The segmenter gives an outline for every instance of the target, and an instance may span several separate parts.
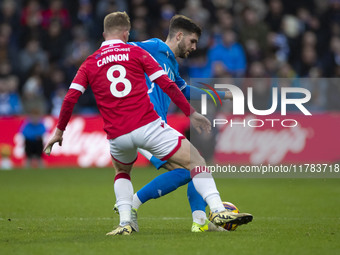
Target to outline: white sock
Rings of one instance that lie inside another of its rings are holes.
[[[120,219],[120,226],[124,226],[130,223],[131,219],[131,207],[132,206],[123,204],[123,205],[118,206],[119,213]]]
[[[132,207],[133,208],[137,210],[139,209],[139,208],[142,204],[142,203],[138,197],[136,192],[133,196]]]
[[[191,172],[192,180],[196,190],[199,193],[209,206],[211,211],[214,212],[218,212],[223,211],[226,209],[224,207],[218,191],[216,187],[215,182],[210,172],[206,172],[199,169],[194,168]]]
[[[209,205],[210,209],[213,213],[218,212],[224,211],[225,209],[224,205],[223,204],[219,195],[220,194],[212,194],[208,196],[207,195],[205,202]]]
[[[207,219],[206,217],[206,213],[204,211],[198,210],[196,210],[192,212],[193,222],[197,223],[198,224],[203,225],[205,224],[205,220]]]
[[[133,192],[133,187],[128,174],[118,174],[115,179],[114,185],[114,189],[116,197],[116,203],[119,211],[120,219],[120,225],[123,226],[130,223],[131,221],[131,212]]]

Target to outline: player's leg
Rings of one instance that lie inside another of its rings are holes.
[[[163,173],[155,178],[134,194],[133,201],[133,208],[137,209],[144,203],[152,199],[156,199],[169,193],[177,189],[177,188],[186,184],[191,180],[190,173],[186,169],[178,168],[171,171]]]
[[[169,126],[159,121],[155,121],[149,124],[144,133],[148,138],[143,143],[139,143],[138,147],[146,149],[151,152],[155,156],[163,160],[167,160],[189,170],[192,178],[193,183],[197,191],[203,198],[208,205],[213,213],[213,222],[219,224],[227,223],[245,224],[252,220],[252,216],[249,214],[240,214],[231,213],[226,210],[225,209],[211,173],[207,171],[205,161],[194,146],[180,134]]]
[[[190,171],[193,183],[195,188],[209,206],[212,213],[212,218],[214,223],[219,224],[228,223],[245,224],[251,221],[253,217],[249,214],[245,213],[239,213],[237,214],[229,212],[224,208],[223,204],[211,173],[207,170],[205,162],[197,150],[187,139],[183,139],[181,144],[178,150],[174,153],[171,156],[168,160],[171,162],[177,163],[187,169],[191,169]]]
[[[191,174],[193,185],[197,191],[207,203],[213,212],[223,211],[225,209],[223,205],[216,187],[214,180],[211,175],[205,168],[206,163],[197,150],[187,139],[183,139],[180,148],[169,158],[169,162],[173,162],[179,164],[183,167],[191,170]]]
[[[44,163],[42,155],[43,155],[43,142],[42,138],[39,138],[37,141],[37,149],[36,153],[37,159],[37,164],[38,168],[42,168],[44,167]]]
[[[205,209],[207,205],[203,198],[202,198],[196,190],[192,181],[191,180],[188,184],[187,191],[188,200],[190,205],[191,210],[193,219],[193,222],[198,224],[201,225],[205,224],[206,219],[206,214]]]
[[[226,231],[225,229],[214,224],[207,219],[206,213],[205,211],[207,204],[203,199],[201,195],[197,192],[192,181],[191,180],[188,184],[187,193],[188,199],[190,206],[192,212],[193,222],[191,229],[191,232],[197,232],[216,231],[223,232],[221,231]]]
[[[138,227],[137,218],[137,211],[140,206],[151,199],[155,199],[165,195],[175,190],[179,187],[188,183],[188,199],[192,212],[193,222],[191,230],[193,232],[218,231],[226,231],[223,229],[213,224],[207,219],[205,211],[207,204],[195,189],[191,180],[190,173],[187,169],[181,168],[179,165],[158,159],[149,152],[144,150],[139,149],[138,151],[144,156],[151,161],[158,170],[162,166],[169,171],[160,175],[155,178],[134,194],[132,205],[132,222]]]
[[[151,199],[155,199],[165,195],[175,190],[179,187],[191,181],[190,173],[185,169],[179,167],[181,166],[167,164],[167,162],[156,158],[149,152],[145,150],[139,149],[138,151],[149,160],[158,169],[163,166],[167,169],[173,171],[166,172],[160,175],[155,178],[134,194],[132,208],[137,209],[144,203]]]
[[[109,235],[129,235],[134,230],[135,230],[131,224],[131,213],[133,193],[133,187],[131,181],[130,174],[133,164],[137,158],[137,150],[132,141],[129,134],[127,134],[114,139],[109,140],[110,144],[110,152],[112,157],[112,161],[116,172],[114,183],[114,190],[116,198],[116,202],[119,212],[120,222],[118,227],[112,231],[106,234]]]
[[[114,182],[114,190],[116,197],[116,203],[119,211],[120,217],[120,225],[123,226],[129,224],[131,220],[132,196],[133,198],[133,187],[131,182],[130,173],[132,168],[132,164],[130,165],[125,165],[113,160],[113,164],[116,171]]]
[[[213,224],[207,219],[205,209],[207,205],[203,199],[195,189],[191,180],[190,173],[187,169],[181,168],[179,165],[158,159],[149,152],[142,149],[137,150],[154,165],[158,169],[162,167],[170,171],[160,175],[155,178],[134,194],[133,198],[131,216],[131,221],[134,226],[138,226],[137,215],[137,211],[140,206],[151,199],[155,199],[165,195],[175,190],[179,187],[189,182],[188,189],[188,198],[192,212],[193,222],[191,230],[193,232],[218,231],[226,231],[223,229]],[[116,205],[114,210],[117,210]]]
[[[25,152],[26,156],[25,167],[28,168],[32,167],[33,150],[33,146],[31,141],[27,139],[25,139]]]
[[[133,188],[130,177],[130,173],[132,168],[132,164],[127,165],[120,163],[113,159],[113,164],[116,171],[116,174],[114,182],[114,190],[116,197],[116,204],[119,211],[120,222],[118,227],[112,231],[106,234],[109,235],[127,235],[131,234],[134,229],[131,224],[131,212],[132,204]]]
[[[155,157],[149,152],[140,148],[138,151],[154,165],[158,169],[162,167],[170,171],[160,175],[155,178],[134,194],[133,199],[132,207],[137,210],[138,210],[140,206],[146,202],[151,199],[155,199],[165,195],[175,190],[179,187],[187,183],[188,183],[187,196],[188,194],[188,200],[191,208],[193,220],[192,231],[195,232],[202,232],[206,230],[212,231],[212,225],[209,229],[209,222],[207,219],[205,209],[207,205],[206,203],[196,190],[191,180],[190,172],[176,164],[161,160]]]

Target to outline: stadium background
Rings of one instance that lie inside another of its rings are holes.
[[[131,18],[132,25],[130,41],[139,41],[154,37],[165,39],[170,18],[175,14],[179,13],[189,16],[204,29],[198,45],[198,50],[185,60],[180,60],[180,73],[184,79],[199,78],[243,77],[247,78],[272,77],[292,79],[297,78],[336,78],[340,76],[340,0],[293,1],[265,0],[242,1],[222,0],[209,1],[193,0],[182,1],[152,0],[113,1],[109,0],[92,1],[88,0],[71,1],[53,0],[31,0],[25,1],[1,0],[0,5],[0,106],[1,136],[0,143],[2,159],[10,155],[15,167],[23,165],[24,154],[20,134],[20,126],[30,114],[38,112],[43,116],[47,116],[45,123],[51,130],[60,110],[62,100],[78,67],[102,42],[102,19],[108,13],[114,11],[127,11]],[[335,79],[325,79],[323,84],[309,88],[312,93],[310,108],[321,117],[316,122],[334,120],[333,126],[338,127],[338,122],[334,117],[340,108],[340,83]],[[98,114],[92,93],[89,89],[80,99],[73,114],[87,123],[85,130],[101,132],[101,121],[91,125],[97,127],[94,131],[89,122]],[[83,162],[73,155],[65,164],[85,166],[107,166],[107,157],[105,163]],[[187,126],[177,113],[178,109],[171,104],[170,114],[175,114],[173,124],[181,120],[180,128],[183,133]],[[325,140],[336,142],[332,132],[326,132],[322,132],[328,135]],[[336,153],[331,161],[336,160],[338,146],[331,147],[330,152]],[[63,162],[58,159],[49,159],[48,165]],[[71,155],[69,147],[65,146],[66,154]],[[264,89],[269,92],[270,87]],[[326,117],[333,116],[332,120]]]
[[[53,154],[63,154],[70,166],[60,168],[61,159],[54,155],[45,161],[54,167],[49,170],[43,169],[8,171],[0,171],[0,254],[210,254],[340,254],[339,233],[340,197],[339,178],[262,178],[214,178],[223,200],[232,202],[241,210],[254,214],[254,222],[229,233],[216,232],[196,234],[189,232],[192,222],[185,186],[140,208],[138,213],[140,232],[129,237],[119,236],[112,238],[104,235],[118,223],[118,216],[111,211],[114,201],[113,189],[114,171],[111,166],[104,168],[81,168],[72,166],[101,166],[99,154],[109,155],[104,133],[100,133],[101,127],[91,93],[87,92],[81,99],[75,110],[76,115],[72,122],[71,134],[76,134],[87,123],[85,131],[80,132],[78,137],[65,137],[63,151],[56,145]],[[221,77],[327,77],[330,82],[340,75],[340,0],[273,0],[217,0],[207,1],[177,0],[147,0],[47,1],[0,0],[0,127],[1,161],[10,154],[15,167],[22,167],[24,163],[20,127],[32,109],[39,109],[48,127],[53,127],[64,95],[79,65],[101,42],[102,19],[107,12],[118,10],[127,10],[132,20],[131,40],[142,40],[152,37],[165,38],[168,21],[174,13],[182,13],[191,17],[201,24],[204,30],[199,45],[199,50],[188,59],[180,62],[181,73],[185,79],[202,76]],[[319,129],[313,145],[305,148],[317,150],[314,156],[332,156],[331,163],[339,154],[339,135],[340,83],[326,84],[312,90],[313,118],[304,127]],[[160,173],[151,167],[133,170],[132,176],[135,192]],[[172,107],[170,121],[179,124],[178,128],[184,130],[188,124],[183,116],[176,114],[177,109]],[[223,34],[236,41],[228,52],[221,53],[222,47],[217,48]],[[50,19],[52,3],[62,3],[62,8],[54,18]],[[75,148],[76,156],[72,154],[73,139],[83,142]],[[246,12],[251,24],[245,20],[245,7],[254,8],[256,12]],[[284,135],[282,141],[294,144],[294,136],[286,140]],[[88,148],[87,155],[80,148]],[[218,59],[221,54],[225,63]],[[262,139],[266,144],[272,140]],[[304,163],[312,161],[303,158]],[[259,19],[254,22],[254,14]],[[240,63],[235,60],[244,59]],[[240,65],[228,66],[235,63]]]

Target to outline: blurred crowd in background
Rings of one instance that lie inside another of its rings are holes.
[[[292,79],[297,78],[340,78],[340,0],[192,0],[77,0],[73,1],[59,0],[0,0],[0,116],[27,114],[38,110],[42,114],[58,115],[63,99],[74,76],[81,63],[100,46],[102,40],[102,25],[105,15],[114,11],[126,11],[131,18],[132,27],[130,34],[130,41],[140,41],[155,37],[165,40],[168,32],[169,21],[174,14],[182,14],[191,18],[202,27],[203,32],[198,44],[198,50],[187,59],[180,61],[180,74],[189,82],[191,78],[262,78],[271,77]],[[340,110],[340,86],[335,79],[326,79],[312,88],[313,108],[318,111]],[[80,99],[74,112],[80,114],[90,114],[97,113],[95,101],[89,88]],[[271,84],[263,83],[257,91],[269,91]]]

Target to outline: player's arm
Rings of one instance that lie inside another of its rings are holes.
[[[50,155],[53,145],[57,142],[61,147],[63,139],[63,134],[70,119],[71,118],[74,107],[78,100],[80,96],[85,90],[87,86],[88,82],[84,64],[83,64],[78,71],[65,97],[62,105],[57,126],[55,133],[45,146],[44,150],[47,155]]]
[[[216,95],[213,91],[209,90],[203,90],[193,86],[188,85],[178,74],[175,81],[177,85],[188,100],[192,99],[197,100],[201,99],[201,95],[204,94],[208,95],[210,93],[217,101]],[[216,91],[220,98],[223,99],[228,99],[232,100],[232,95],[230,91]]]

